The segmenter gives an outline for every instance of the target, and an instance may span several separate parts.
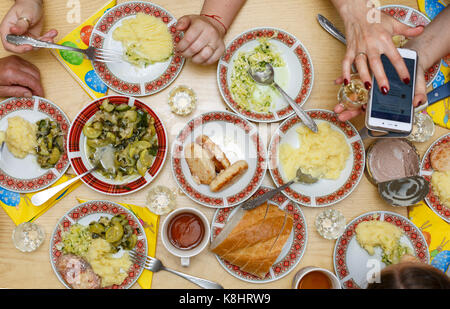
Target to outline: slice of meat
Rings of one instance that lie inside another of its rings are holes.
[[[220,147],[216,144],[206,135],[201,135],[196,138],[196,142],[209,152],[214,163],[216,168],[216,172],[219,172],[229,167],[230,163],[224,152],[220,149]]]
[[[56,268],[66,283],[71,287],[75,289],[97,289],[101,287],[101,277],[94,273],[92,268],[89,263],[82,258],[72,254],[66,254],[60,256],[57,260],[55,264]]]
[[[442,172],[450,171],[450,144],[448,141],[447,143],[443,143],[438,146],[434,149],[430,155],[430,159],[433,169]]]
[[[209,185],[216,176],[215,166],[208,152],[199,145],[195,143],[191,143],[186,146],[185,151],[185,158],[190,170],[192,176],[194,180],[197,184],[205,184]]]
[[[244,160],[239,160],[220,173],[214,178],[210,184],[210,188],[212,192],[217,192],[232,184],[246,172],[248,168],[248,163]]]

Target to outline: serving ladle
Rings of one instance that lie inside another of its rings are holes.
[[[250,68],[248,69],[248,73],[252,78],[256,82],[263,85],[273,86],[280,92],[283,97],[290,105],[301,120],[309,129],[315,133],[318,133],[318,128],[314,120],[286,93],[274,80],[274,70],[271,64],[266,63],[264,71],[257,70]]]
[[[250,210],[262,204],[286,188],[295,183],[299,183],[310,184],[317,183],[318,179],[308,174],[305,174],[299,167],[296,172],[296,176],[294,179],[279,187],[269,191],[256,198],[247,201],[242,204],[242,208],[246,210]]]
[[[59,192],[70,185],[88,174],[90,174],[101,166],[107,170],[114,169],[114,161],[113,157],[114,153],[114,149],[111,145],[103,147],[98,148],[94,154],[95,165],[90,169],[82,174],[56,186],[42,191],[37,193],[32,196],[31,201],[34,206],[41,206]]]

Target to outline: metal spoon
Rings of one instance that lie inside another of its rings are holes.
[[[275,87],[282,95],[287,102],[288,102],[295,112],[305,125],[315,133],[317,133],[318,129],[316,124],[312,118],[279,86],[274,80],[274,70],[271,64],[266,63],[264,71],[253,70],[249,68],[248,72],[254,81],[260,84],[265,85],[271,85]]]
[[[279,187],[269,191],[256,198],[247,201],[242,204],[242,208],[246,210],[252,209],[262,204],[266,201],[270,199],[277,194],[294,183],[301,183],[310,184],[315,183],[319,180],[311,176],[302,172],[301,168],[298,168],[296,172],[296,177],[292,180],[285,184]]]
[[[56,186],[42,191],[33,195],[31,199],[32,204],[36,206],[41,206],[59,192],[81,178],[91,173],[97,169],[101,166],[105,169],[114,169],[113,162],[115,161],[110,159],[114,154],[114,149],[111,145],[103,147],[97,148],[94,157],[96,160],[95,166],[84,173],[65,182]]]

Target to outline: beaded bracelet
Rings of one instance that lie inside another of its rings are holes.
[[[224,23],[219,20],[222,19],[220,16],[216,15],[200,14],[202,16],[208,17],[213,19],[220,23],[223,27],[225,31],[226,34],[228,30],[227,27],[223,24]]]

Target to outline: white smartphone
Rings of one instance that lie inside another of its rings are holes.
[[[411,79],[407,85],[400,78],[396,70],[388,58],[384,55],[380,56],[383,64],[386,75],[389,81],[390,88],[387,94],[383,94],[375,78],[373,76],[370,99],[367,105],[366,118],[366,125],[368,129],[379,131],[388,131],[406,133],[412,132],[412,126],[414,114],[412,101],[413,102],[418,55],[416,51],[407,49],[398,48],[399,53],[403,57]]]

